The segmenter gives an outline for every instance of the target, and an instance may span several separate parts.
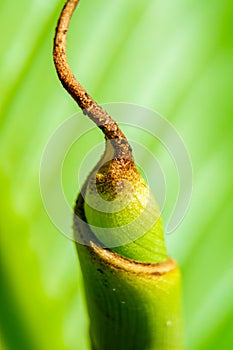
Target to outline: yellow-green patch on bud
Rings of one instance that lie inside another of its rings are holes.
[[[84,209],[86,219],[94,234],[104,246],[111,249],[125,257],[145,262],[152,262],[156,263],[164,261],[168,258],[165,245],[160,212],[156,202],[147,185],[139,173],[133,161],[122,158],[117,158],[102,165],[89,176],[86,186]]]

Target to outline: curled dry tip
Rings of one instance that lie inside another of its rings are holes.
[[[91,120],[101,129],[107,139],[111,141],[116,158],[125,158],[133,161],[132,152],[131,148],[125,136],[120,129],[117,124],[92,98],[76,79],[71,70],[67,61],[66,52],[66,39],[70,20],[79,0],[68,0],[64,6],[60,16],[56,30],[54,41],[53,56],[56,69],[59,78],[63,86],[78,104],[83,111],[84,114],[88,115]]]
[[[167,255],[164,240],[161,220],[159,210],[155,201],[152,197],[146,184],[137,170],[128,141],[116,123],[92,98],[77,80],[71,71],[66,58],[66,37],[71,17],[79,1],[72,1],[68,0],[62,10],[56,30],[53,53],[54,61],[59,78],[63,86],[74,99],[83,111],[104,133],[106,140],[106,146],[104,154],[87,179],[82,191],[83,200],[82,205],[83,214],[88,225],[92,225],[93,233],[103,245],[109,247],[116,252],[131,259],[156,263],[167,260]]]

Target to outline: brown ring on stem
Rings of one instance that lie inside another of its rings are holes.
[[[117,124],[93,99],[76,79],[69,66],[66,55],[66,39],[71,17],[79,1],[80,0],[68,0],[64,6],[60,16],[56,30],[54,41],[53,56],[56,69],[59,78],[63,86],[78,104],[83,111],[83,113],[88,115],[91,120],[101,129],[107,139],[114,141],[113,145],[115,152],[115,156],[118,158],[126,158],[133,161],[132,150],[125,136]]]

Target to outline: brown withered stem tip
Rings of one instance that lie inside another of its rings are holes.
[[[66,52],[66,41],[67,33],[71,17],[79,1],[80,0],[68,0],[64,6],[60,16],[56,30],[54,41],[53,56],[56,69],[59,78],[63,86],[78,104],[83,111],[83,113],[89,116],[103,132],[106,139],[111,140],[111,142],[115,151],[115,157],[120,158],[124,158],[133,161],[132,152],[131,148],[125,136],[120,129],[117,124],[92,98],[76,79],[71,70],[67,61]]]

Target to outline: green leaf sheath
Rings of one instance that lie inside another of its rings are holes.
[[[66,59],[66,36],[70,19],[79,0],[70,0],[64,5],[58,24],[54,44],[54,61],[59,78],[65,88],[88,117],[93,120],[105,135],[106,145],[105,152],[85,182],[76,202],[74,220],[74,236],[83,274],[90,319],[90,332],[93,350],[107,350],[112,349],[131,350],[155,350],[182,349],[182,322],[180,300],[180,280],[179,271],[175,262],[168,257],[165,245],[160,214],[157,204],[148,187],[137,170],[129,143],[115,121],[97,104],[76,79],[72,73]]]
[[[155,264],[146,264],[125,258],[110,250],[99,247],[90,229],[79,220],[74,220],[74,226],[75,238],[79,240],[83,239],[83,245],[76,243],[84,280],[87,302],[90,318],[90,332],[93,350],[121,349],[126,350],[154,350],[183,349],[182,315],[180,293],[180,277],[179,270],[175,262],[169,258],[166,262]],[[83,209],[83,197],[79,194],[75,210],[77,216],[85,220]],[[84,245],[91,241],[90,246]]]

